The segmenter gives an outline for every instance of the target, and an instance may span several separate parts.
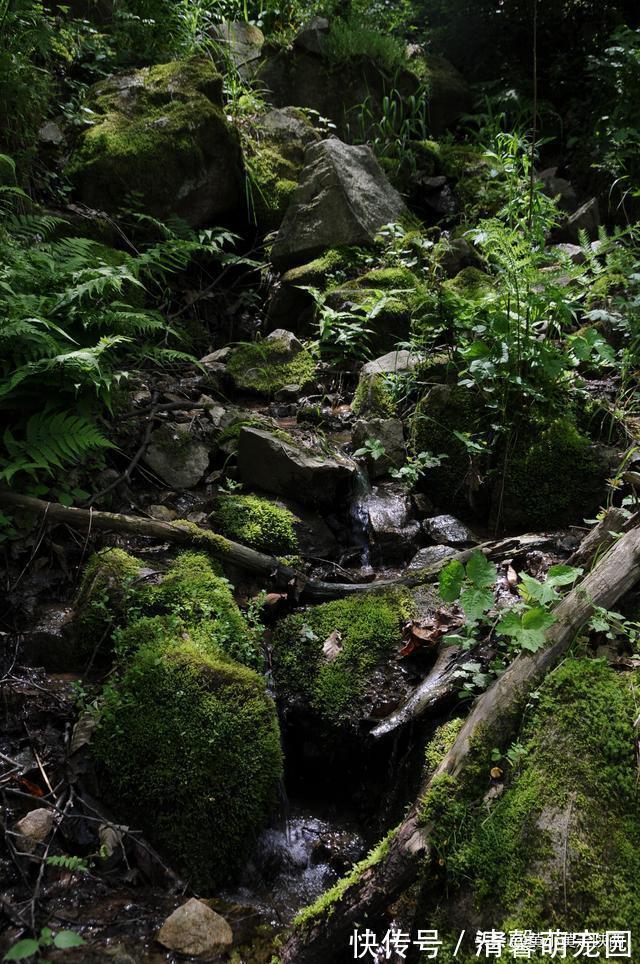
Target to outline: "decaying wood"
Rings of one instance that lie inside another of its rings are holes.
[[[378,724],[370,733],[375,738],[380,738],[417,719],[436,708],[452,696],[458,689],[456,672],[461,662],[470,657],[455,647],[446,647],[440,654],[430,673],[416,688],[403,705]],[[606,551],[616,540],[627,524],[627,516],[622,509],[610,508],[599,523],[591,530],[568,561],[569,565],[586,567],[599,555]],[[494,560],[514,550],[513,543],[517,541],[517,550],[537,548],[545,537],[523,536],[516,540],[507,539],[493,545],[490,554]]]
[[[0,505],[7,508],[31,513],[52,524],[66,524],[86,534],[96,531],[109,531],[125,535],[131,538],[150,538],[157,541],[200,548],[223,561],[260,576],[277,588],[290,590],[294,596],[319,601],[341,598],[347,595],[402,585],[410,587],[423,583],[430,572],[435,575],[448,560],[418,574],[411,573],[397,578],[366,583],[332,583],[308,578],[297,570],[283,564],[275,557],[226,539],[216,540],[212,532],[190,524],[166,522],[119,513],[71,507],[26,496],[7,490],[0,490]],[[510,539],[475,547],[492,558],[497,558],[517,545],[522,540]],[[467,548],[453,557],[465,562],[474,550]]]
[[[460,685],[455,674],[461,663],[470,655],[455,646],[444,646],[440,651],[434,665],[428,675],[416,688],[404,704],[379,723],[371,732],[371,736],[377,739],[389,734],[445,702],[458,691]]]
[[[627,520],[627,514],[621,509],[613,507],[607,510],[602,519],[586,536],[578,548],[568,560],[568,565],[585,567],[593,561],[597,555],[602,553],[614,543],[621,532],[625,531]]]
[[[433,857],[433,826],[422,824],[420,802],[435,780],[445,775],[460,777],[473,761],[473,736],[484,733],[499,734],[502,741],[509,740],[519,719],[521,709],[528,696],[565,654],[576,633],[588,620],[596,607],[610,608],[640,580],[640,529],[636,527],[621,537],[598,562],[595,567],[555,608],[555,621],[546,634],[546,646],[534,654],[520,654],[500,678],[478,699],[453,745],[434,774],[421,789],[416,802],[392,838],[386,852],[375,865],[364,871],[346,889],[341,898],[311,921],[293,930],[281,954],[284,964],[325,964],[340,957],[348,945],[348,938],[354,927],[382,912],[417,879],[419,872],[428,873],[429,859]]]

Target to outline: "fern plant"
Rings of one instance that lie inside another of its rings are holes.
[[[132,370],[195,361],[184,349],[184,337],[179,327],[171,323],[154,304],[164,304],[169,276],[185,269],[194,257],[208,256],[219,263],[235,258],[224,250],[233,237],[224,231],[209,230],[197,235],[185,227],[155,225],[162,238],[138,253],[116,250],[88,238],[58,236],[67,226],[60,219],[36,214],[16,215],[7,206],[0,210],[0,423],[4,422],[0,452],[0,483],[21,485],[28,479],[40,486],[62,470],[111,445],[100,424],[111,410],[113,393]]]

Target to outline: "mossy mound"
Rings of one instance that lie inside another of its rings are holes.
[[[352,411],[357,415],[367,415],[382,418],[394,417],[397,413],[397,406],[395,396],[388,379],[384,373],[361,375],[351,405]]]
[[[242,164],[239,141],[235,132],[228,124],[222,108],[222,80],[208,59],[195,59],[147,67],[129,74],[113,75],[92,88],[88,103],[93,113],[93,124],[84,131],[67,168],[83,202],[95,208],[112,212],[128,205],[162,220],[176,213],[195,227],[210,222],[242,205]]]
[[[260,342],[245,343],[236,348],[227,366],[227,372],[238,390],[269,396],[288,385],[306,386],[313,382],[316,366],[312,355],[305,348],[292,354],[287,342],[270,337]]]
[[[276,628],[273,638],[273,664],[276,683],[281,694],[291,701],[301,700],[324,720],[335,723],[357,717],[357,701],[378,661],[400,641],[402,627],[412,611],[411,595],[403,589],[381,593],[365,593],[346,599],[322,604],[307,611],[286,617]],[[324,643],[337,632],[340,637],[334,636],[340,652],[329,658],[323,651]]]
[[[467,389],[445,384],[438,384],[433,386],[417,405],[410,424],[411,444],[415,453],[429,452],[436,456],[445,455],[439,467],[429,470],[422,483],[425,490],[439,507],[452,509],[469,505],[473,480],[471,476],[471,460],[469,452],[460,435],[474,435],[483,422],[483,410],[478,397]],[[441,375],[449,369],[443,359]]]
[[[527,434],[522,436],[511,449],[506,462],[497,470],[493,503],[493,515],[507,528],[520,526],[533,528],[579,523],[596,512],[604,497],[609,467],[602,455],[586,436],[579,431],[572,420],[568,418],[555,420],[550,425],[530,426]]]
[[[453,796],[458,789],[444,780],[426,799],[425,819],[437,817],[436,832],[439,856],[447,875],[447,905],[439,908],[433,925],[457,934],[467,921],[475,932],[475,920],[481,920],[484,931],[492,927],[507,932],[529,928],[535,932],[553,930],[631,930],[636,941],[640,938],[640,800],[637,781],[636,740],[637,705],[634,694],[639,674],[620,674],[599,660],[570,658],[554,671],[540,690],[537,706],[519,739],[525,750],[504,794],[486,810],[482,805],[482,786],[476,788],[481,797]],[[490,748],[486,749],[484,790],[489,789]],[[478,960],[471,952],[463,961]]]
[[[443,291],[449,298],[470,302],[483,302],[496,296],[495,286],[491,277],[484,272],[472,266],[464,267],[455,277],[443,282]]]
[[[146,641],[133,654],[122,677],[107,688],[92,749],[104,775],[103,790],[106,797],[131,824],[141,829],[155,845],[165,850],[196,887],[210,890],[227,881],[254,845],[255,836],[273,811],[282,770],[282,756],[275,708],[266,691],[264,680],[250,669],[206,655],[201,646],[162,632],[145,624]]]
[[[133,592],[134,584],[139,577],[143,568],[141,562],[123,550],[116,548],[108,548],[95,553],[86,565],[74,605],[73,643],[74,663],[85,664],[94,656],[100,659],[110,648],[111,637],[115,628],[122,622],[128,601]]]
[[[296,517],[290,510],[267,499],[253,495],[224,495],[219,498],[211,520],[215,527],[229,538],[262,552],[278,555],[298,553],[298,542],[295,530]]]

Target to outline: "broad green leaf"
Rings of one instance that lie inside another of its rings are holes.
[[[64,930],[57,933],[54,938],[54,944],[57,949],[65,949],[82,946],[86,943],[81,936],[73,931],[68,930]]]
[[[3,957],[3,961],[19,961],[24,960],[36,954],[39,949],[39,942],[33,939],[24,939],[15,944]]]
[[[572,585],[583,573],[583,569],[560,564],[551,566],[547,574],[546,582],[556,586]]]
[[[503,617],[495,629],[498,634],[512,638],[519,648],[532,652],[536,652],[545,644],[545,632],[555,621],[555,617],[541,606],[536,606],[521,614],[512,610]]]
[[[487,611],[492,608],[494,601],[494,596],[491,590],[484,588],[479,588],[472,586],[465,590],[460,597],[460,604],[467,618],[471,622],[478,622]]]
[[[483,588],[495,585],[497,577],[497,567],[487,559],[482,552],[476,551],[472,555],[468,561],[466,567],[466,576],[473,585],[478,588]]]
[[[457,560],[453,560],[441,570],[439,577],[439,589],[440,597],[446,602],[454,602],[459,598],[465,574],[464,566]]]

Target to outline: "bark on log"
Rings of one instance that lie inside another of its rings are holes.
[[[635,528],[620,538],[589,574],[556,606],[555,613],[556,621],[546,633],[547,645],[534,655],[520,654],[500,678],[478,699],[452,747],[434,774],[421,789],[416,802],[390,842],[388,850],[375,865],[364,871],[345,891],[340,899],[311,922],[293,930],[282,951],[282,964],[330,964],[343,959],[350,934],[356,926],[380,913],[416,880],[420,871],[428,874],[428,859],[433,856],[432,836],[433,828],[421,822],[419,802],[434,780],[445,774],[460,777],[472,761],[473,735],[490,729],[508,740],[523,703],[551,669],[557,665],[579,630],[591,616],[595,607],[611,608],[640,578],[640,529]]]
[[[456,671],[461,663],[469,659],[469,654],[454,646],[445,646],[439,653],[435,663],[428,675],[415,689],[403,705],[375,726],[370,735],[378,739],[419,718],[430,710],[440,705],[459,690],[460,684],[455,675]]]
[[[260,575],[276,588],[290,591],[295,598],[303,597],[319,602],[343,597],[347,595],[402,585],[410,587],[426,582],[427,572],[367,583],[332,583],[307,578],[304,574],[279,562],[277,558],[218,536],[210,530],[202,529],[192,524],[162,522],[157,520],[98,510],[69,507],[23,495],[7,490],[0,490],[0,506],[33,514],[52,524],[66,524],[84,533],[95,531],[111,531],[134,538],[149,538],[159,541],[200,548],[222,561],[226,561],[246,571]],[[516,540],[488,543],[475,547],[493,558],[494,546],[502,551],[505,544],[512,546]],[[451,557],[465,562],[474,550],[467,549]],[[432,567],[433,576],[450,560]]]

